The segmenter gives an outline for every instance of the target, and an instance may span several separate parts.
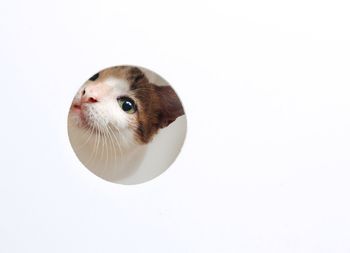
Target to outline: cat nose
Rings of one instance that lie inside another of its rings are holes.
[[[88,92],[87,91],[85,88],[82,92],[81,103],[94,103],[98,102],[97,98]]]

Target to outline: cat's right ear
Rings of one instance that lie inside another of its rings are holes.
[[[159,124],[158,123],[159,128],[163,128],[166,127],[174,121],[179,117],[183,115],[184,115],[184,110],[182,106],[182,104],[179,98],[175,92],[171,87],[172,86],[155,86],[158,95],[160,100],[160,111],[158,116]]]

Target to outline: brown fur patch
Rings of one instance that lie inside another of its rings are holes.
[[[136,114],[137,126],[134,128],[137,139],[140,143],[148,143],[158,131],[161,128],[167,127],[170,124],[178,117],[184,114],[184,111],[180,100],[174,90],[169,86],[158,86],[149,82],[146,76],[139,68],[130,66],[118,66],[112,68],[106,69],[100,72],[99,79],[107,78],[111,76],[118,78],[127,80],[130,85],[130,97],[135,100],[137,108]]]

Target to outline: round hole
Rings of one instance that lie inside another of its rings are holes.
[[[100,71],[88,79],[80,88],[73,99],[68,116],[68,131],[69,139],[75,153],[81,162],[94,174],[108,181],[123,184],[136,184],[148,181],[160,175],[173,163],[181,149],[186,135],[186,118],[183,106],[175,91],[166,80],[154,72],[145,68],[133,66],[115,66]]]

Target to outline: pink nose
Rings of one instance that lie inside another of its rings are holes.
[[[88,92],[85,88],[82,93],[81,102],[82,103],[95,103],[99,101],[97,99],[96,96],[92,96],[94,95],[90,93],[92,92]]]

